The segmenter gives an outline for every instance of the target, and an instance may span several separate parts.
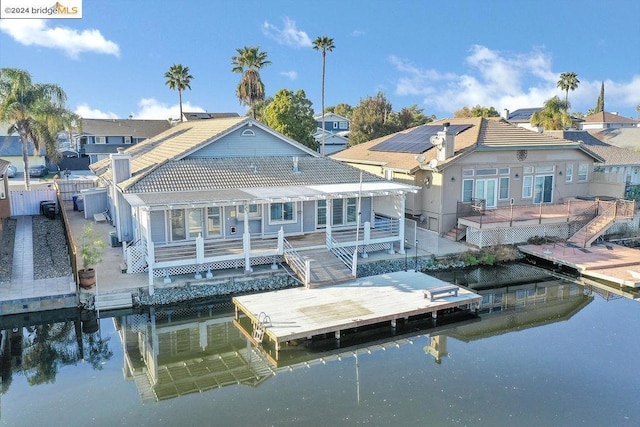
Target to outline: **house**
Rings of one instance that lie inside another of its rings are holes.
[[[581,130],[590,130],[588,131],[597,130],[616,129],[625,128],[638,128],[639,122],[629,118],[621,116],[616,112],[607,112],[603,111],[586,116],[578,128]]]
[[[3,219],[11,217],[11,208],[9,194],[9,185],[7,171],[11,163],[5,160],[0,159],[0,235],[3,228]]]
[[[320,151],[323,137],[322,135],[324,132],[324,141],[325,149],[324,151],[325,155],[330,155],[340,151],[344,149],[348,146],[349,142],[348,138],[339,134],[328,131],[323,131],[319,126],[316,132],[312,135],[318,144],[319,150]]]
[[[616,128],[597,130],[589,130],[588,132],[601,141],[611,145],[632,150],[640,150],[640,127],[637,128]]]
[[[290,265],[295,264],[304,282],[308,284],[310,266],[297,255],[289,240],[311,238],[308,244],[329,253],[339,252],[348,266],[355,252],[366,258],[368,252],[383,250],[404,252],[404,207],[406,193],[417,190],[411,185],[392,182],[325,157],[248,117],[231,117],[218,119],[187,121],[90,166],[107,189],[109,210],[120,242],[125,242],[126,266],[129,273],[148,272],[149,289],[152,294],[154,278],[190,273],[211,275],[215,270],[242,267],[249,274],[253,265],[272,264],[284,258]],[[85,214],[92,209],[85,196]]]
[[[420,226],[442,235],[464,223],[467,240],[482,247],[492,240],[480,236],[482,228],[486,229],[489,218],[493,220],[492,228],[514,228],[513,207],[523,206],[523,210],[559,204],[577,197],[584,197],[591,194],[590,186],[595,162],[603,162],[603,159],[579,143],[524,129],[498,118],[457,118],[437,121],[380,138],[351,147],[331,157],[376,175],[400,182],[419,186],[421,190],[407,198],[406,213],[417,220]],[[543,235],[545,230],[532,227],[518,236],[495,237],[503,241],[525,241],[528,235]],[[463,220],[477,214],[484,223]]]
[[[109,154],[116,153],[119,147],[128,147],[158,134],[170,128],[171,124],[166,120],[119,119],[82,119],[82,135],[74,135],[74,142],[77,152],[90,157],[90,163],[94,163],[103,159],[108,158]]]
[[[532,108],[526,108],[518,109],[512,112],[504,108],[501,118],[510,123],[522,128],[538,132],[544,131],[543,127],[531,125],[531,116],[542,109],[542,107],[534,107]],[[571,118],[574,124],[580,125],[584,120],[581,118],[572,116]]]
[[[604,175],[603,180],[613,183],[619,183],[624,184],[617,193],[611,194],[622,198],[628,191],[630,186],[636,186],[640,185],[640,152],[635,151],[610,145],[598,139],[591,132],[572,130],[570,131],[545,131],[551,135],[573,141],[582,143],[586,149],[594,153],[603,159],[603,163],[596,163],[596,171]]]
[[[322,114],[314,115],[317,125],[317,130],[312,134],[318,145],[318,151],[326,155],[332,154],[342,150],[348,146],[348,137],[350,129],[350,121],[349,119],[334,113],[329,112],[324,114],[324,131],[323,129]],[[324,152],[322,147],[324,137]]]
[[[5,132],[8,126],[0,127],[0,159],[3,159],[16,166],[18,172],[24,173],[24,164],[22,152],[22,143],[19,136],[15,135],[7,135]],[[27,151],[29,159],[29,166],[44,165],[46,164],[46,147],[41,146],[39,151],[35,150],[33,144],[28,144]]]

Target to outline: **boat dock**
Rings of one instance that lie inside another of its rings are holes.
[[[575,269],[582,276],[587,278],[601,280],[636,289],[640,288],[640,250],[610,243],[595,245],[588,248],[581,248],[559,243],[540,245],[527,245],[519,246],[518,249],[524,253],[549,262]]]
[[[435,319],[440,311],[450,309],[478,310],[482,297],[465,288],[450,284],[425,274],[410,271],[392,273],[362,278],[350,283],[320,288],[296,288],[236,297],[232,300],[235,307],[235,322],[255,344],[261,344],[265,338],[274,343],[276,353],[280,348],[280,344],[299,339],[306,339],[325,334],[335,334],[336,339],[340,339],[341,332],[360,327],[388,322],[395,328],[397,319],[408,319],[415,316],[430,315]],[[252,331],[248,331],[241,325],[242,315],[250,321]]]

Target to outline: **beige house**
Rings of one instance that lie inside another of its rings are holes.
[[[496,228],[514,228],[513,208],[522,207],[522,211],[534,211],[565,203],[569,200],[591,196],[590,185],[595,162],[603,162],[596,154],[584,148],[580,143],[524,129],[498,118],[458,118],[437,121],[354,146],[331,157],[385,178],[419,186],[422,191],[407,195],[406,216],[415,219],[421,227],[443,235],[463,223],[477,230],[489,227],[489,221]],[[526,240],[526,235],[547,235],[547,229],[532,229],[518,237],[512,236],[505,240]],[[484,223],[477,224],[464,218],[478,215]],[[569,219],[566,214],[562,219],[566,225]],[[571,219],[580,212],[571,211]],[[559,211],[570,212],[565,208],[560,206]],[[564,229],[561,234],[567,235],[568,231]],[[580,206],[577,201],[572,207]]]

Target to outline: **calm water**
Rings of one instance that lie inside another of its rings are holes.
[[[431,321],[413,322],[393,334],[386,329],[348,336],[337,349],[333,339],[285,348],[276,367],[261,352],[251,347],[233,324],[229,305],[181,308],[100,319],[99,323],[49,320],[49,325],[8,328],[4,318],[1,367],[3,384],[0,405],[0,424],[14,426],[146,425],[243,426],[288,425],[414,425],[625,426],[640,425],[640,306],[638,301],[614,297],[562,281],[545,278],[505,283],[473,283],[474,272],[464,277],[457,275],[455,281],[469,280],[485,298],[481,319],[433,327]],[[509,274],[493,274],[494,282],[506,281]],[[352,346],[359,339],[367,342]]]

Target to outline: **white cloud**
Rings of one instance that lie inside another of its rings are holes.
[[[75,109],[75,113],[83,118],[102,119],[114,119],[118,118],[117,114],[110,112],[104,112],[100,110],[91,108],[87,103],[82,103]]]
[[[132,118],[139,119],[154,119],[159,120],[172,118],[173,119],[179,119],[180,115],[179,111],[180,111],[178,103],[171,105],[161,102],[153,98],[143,98],[138,103],[139,111],[131,113]],[[183,102],[183,112],[202,112],[206,111],[204,108],[190,104],[189,102]]]
[[[365,35],[365,32],[360,30],[354,29],[351,34],[353,38],[354,37],[360,37]]]
[[[306,32],[297,29],[295,22],[286,16],[284,19],[284,25],[281,29],[270,23],[265,21],[263,25],[263,33],[276,41],[280,44],[298,48],[303,47],[312,47],[312,42]]]
[[[291,80],[296,80],[298,76],[298,74],[297,72],[292,70],[293,71],[286,71],[279,73],[282,75],[287,77]]]
[[[105,39],[99,30],[92,29],[79,31],[71,28],[62,26],[48,27],[48,21],[43,19],[26,19],[24,20],[0,20],[0,31],[7,34],[19,43],[28,46],[39,46],[61,50],[72,59],[77,59],[81,53],[90,52],[112,55],[119,57],[120,49],[115,42]]]

